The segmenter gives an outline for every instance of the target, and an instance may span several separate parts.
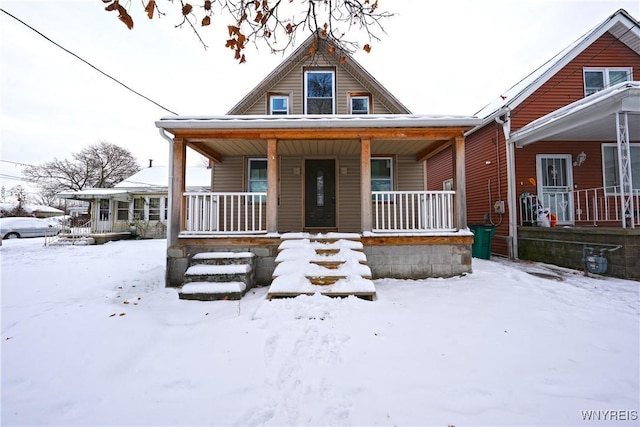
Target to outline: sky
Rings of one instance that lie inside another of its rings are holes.
[[[379,0],[380,8],[397,14],[384,24],[387,35],[368,54],[362,51],[353,57],[415,114],[472,115],[557,53],[619,9],[624,8],[637,19],[640,15],[640,3],[636,1],[502,0],[453,0],[443,1]],[[162,108],[132,93],[5,14],[0,12],[0,184],[8,188],[20,182],[10,178],[20,175],[21,163],[30,165],[66,158],[92,144],[105,141],[128,148],[143,167],[152,159],[156,165],[168,165],[168,143],[161,138],[154,122],[169,113]],[[247,63],[239,65],[225,46],[227,20],[215,17],[209,31],[200,31],[209,48],[205,50],[189,28],[176,29],[174,16],[149,21],[138,7],[133,30],[129,30],[97,0],[1,0],[1,7],[102,71],[166,108],[181,115],[224,115],[285,58],[249,47]],[[189,164],[200,163],[198,155],[190,153]]]
[[[395,426],[637,426],[640,408],[640,298],[638,282],[611,278],[590,278],[578,271],[537,263],[473,258],[473,273],[459,277],[417,280],[375,279],[376,299],[332,298],[319,295],[268,300],[266,287],[253,288],[239,301],[179,301],[176,288],[164,288],[166,240],[128,240],[88,246],[43,246],[43,238],[5,240],[0,247],[1,301],[1,425],[128,426]]]

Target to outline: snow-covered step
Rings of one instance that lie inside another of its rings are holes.
[[[253,262],[255,255],[250,252],[205,252],[203,253],[198,253],[192,257],[192,265],[197,264],[225,265],[234,264],[244,264]]]
[[[183,299],[202,300],[207,301],[225,299],[240,299],[248,289],[254,285],[254,254],[249,252],[203,252],[192,256],[189,266],[185,272],[183,285],[179,291],[179,297]]]
[[[311,235],[304,233],[296,233],[285,237],[280,244],[272,281],[268,294],[269,298],[280,297],[287,297],[303,294],[312,294],[318,292],[324,295],[337,296],[343,296],[354,295],[370,299],[375,298],[375,288],[371,280],[371,270],[366,264],[366,256],[363,250],[363,246],[357,234],[349,234],[329,233],[325,235]]]
[[[236,300],[242,297],[247,288],[246,284],[243,282],[189,282],[183,286],[179,292],[179,299],[193,300],[208,301],[226,299],[232,299]]]

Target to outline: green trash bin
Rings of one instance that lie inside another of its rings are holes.
[[[484,259],[490,259],[492,242],[493,237],[495,233],[495,226],[491,225],[484,225],[472,224],[468,226],[474,235],[474,241],[472,245],[472,257]]]

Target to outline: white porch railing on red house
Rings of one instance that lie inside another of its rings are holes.
[[[631,208],[633,212],[633,223],[632,225],[630,212],[623,212],[622,203],[618,187],[602,187],[590,189],[570,191],[560,197],[555,193],[553,198],[539,199],[536,195],[530,194],[520,195],[520,225],[536,225],[538,221],[538,210],[547,209],[559,219],[566,218],[568,223],[578,225],[605,226],[636,227],[640,226],[640,190],[633,190],[631,200]],[[573,210],[573,218],[570,212],[566,212],[571,206]],[[569,202],[573,203],[572,207]]]
[[[215,193],[209,192],[187,192],[183,194],[186,199],[187,214],[183,232],[190,234],[253,234],[266,233],[266,192],[219,192]]]
[[[453,203],[454,191],[372,191],[373,208],[372,217],[373,232],[419,232],[442,231],[455,231],[453,220]]]

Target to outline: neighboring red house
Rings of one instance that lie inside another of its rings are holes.
[[[496,254],[543,261],[575,268],[584,266],[583,259],[592,252],[601,253],[609,262],[608,274],[640,280],[640,270],[636,267],[639,244],[640,210],[640,64],[640,24],[624,10],[619,10],[503,94],[476,114],[483,122],[466,134],[466,185],[468,222],[495,226],[492,250]],[[446,148],[432,153],[427,162],[427,189],[443,189],[452,177],[451,154]],[[549,229],[538,225],[555,225]]]

